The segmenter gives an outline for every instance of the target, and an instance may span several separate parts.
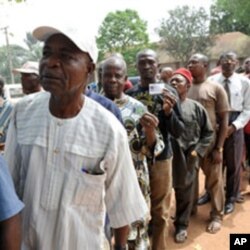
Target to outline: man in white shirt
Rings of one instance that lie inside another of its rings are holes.
[[[210,77],[210,79],[221,84],[225,89],[227,93],[230,107],[229,118],[229,122],[227,134],[227,137],[224,144],[224,152],[223,157],[225,165],[227,169],[226,182],[226,193],[225,214],[233,213],[234,209],[234,204],[239,194],[240,184],[241,156],[242,156],[244,141],[243,129],[245,125],[246,125],[250,118],[250,81],[245,77],[241,75],[234,72],[236,66],[238,62],[236,53],[231,51],[224,53],[221,57],[221,64],[222,72],[217,74]]]
[[[56,250],[80,249],[91,250],[103,249],[103,239],[104,219],[107,211],[111,225],[115,230],[115,249],[126,249],[128,225],[145,215],[147,208],[138,184],[129,148],[126,132],[118,120],[109,112],[100,105],[82,94],[86,86],[88,78],[94,69],[97,58],[97,49],[94,40],[90,38],[81,25],[79,31],[76,26],[68,28],[42,26],[35,29],[33,33],[34,37],[45,42],[39,70],[41,84],[45,91],[40,93],[27,96],[15,106],[7,138],[6,155],[18,194],[24,202],[26,206],[23,213],[23,229],[25,233],[23,238],[22,249]]]

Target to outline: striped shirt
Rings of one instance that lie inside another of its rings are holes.
[[[45,92],[29,95],[15,106],[8,133],[6,147],[6,156],[15,184],[18,193],[23,200],[26,206],[23,213],[23,249],[50,250],[82,249],[91,250],[103,248],[103,233],[105,212],[108,213],[111,225],[114,229],[129,224],[145,215],[147,208],[138,184],[129,148],[126,132],[120,123],[112,114],[90,98],[85,97],[84,106],[76,117],[65,119],[60,119],[51,115],[48,108],[50,93]]]
[[[13,107],[12,104],[6,99],[2,99],[4,98],[0,97],[2,100],[1,99],[0,112],[0,143],[5,143],[6,136],[9,123],[11,112]]]

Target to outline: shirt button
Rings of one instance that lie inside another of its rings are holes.
[[[58,127],[59,126],[62,126],[62,122],[58,121],[60,122],[57,122]]]
[[[59,149],[57,147],[56,150],[55,148],[53,152],[56,154],[60,153],[59,152]]]

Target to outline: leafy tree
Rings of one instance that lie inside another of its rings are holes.
[[[29,60],[34,61],[39,61],[41,57],[42,54],[41,43],[34,38],[33,37],[31,33],[26,33],[26,39],[25,37],[24,41],[26,44],[28,49],[26,49],[18,45],[9,45],[9,49],[11,56],[12,67],[14,68],[18,68],[19,67],[27,61]],[[4,76],[6,80],[7,84],[11,82],[11,75],[10,68],[8,60],[8,56],[7,52],[8,52],[7,46],[4,46],[0,47],[0,75]],[[21,81],[19,75],[15,75],[15,82]]]
[[[29,54],[28,50],[27,50],[22,47],[18,45],[9,45],[9,50],[11,51],[11,55],[12,63],[13,68],[17,68],[21,66],[27,59]],[[1,47],[0,48],[0,74],[6,79],[6,83],[11,83],[11,74],[9,66],[9,63],[7,59],[7,46],[3,46]],[[19,80],[18,76],[16,76],[14,81],[18,81]]]
[[[181,6],[183,7],[178,7],[172,10],[168,11],[169,17],[166,19],[162,19],[160,27],[156,30],[162,40],[163,48],[166,49],[167,53],[176,59],[181,61],[183,65],[189,58],[193,53],[197,52],[201,52],[206,53],[209,46],[213,45],[213,37],[209,36],[209,31],[208,27],[209,17],[204,8],[195,9],[188,6]]]
[[[106,16],[98,32],[97,43],[100,50],[100,61],[106,56],[115,52],[121,53],[126,61],[128,66],[128,72],[130,75],[135,74],[135,69],[134,65],[135,57],[136,53],[143,47],[148,46],[149,37],[148,39],[147,28],[147,24],[145,21],[141,20],[137,12],[133,10],[127,9],[124,11],[116,11],[115,13],[111,12]]]
[[[26,2],[26,0],[0,0],[0,4],[6,2],[16,2],[17,3]]]
[[[221,33],[236,31],[239,31],[244,33],[250,35],[250,24],[249,20],[250,6],[250,1],[248,0],[216,0],[214,4],[212,5],[210,9],[211,15],[211,21],[210,28],[211,32],[216,34]]]
[[[34,38],[30,32],[29,32],[27,33],[26,34],[26,39],[25,37],[24,41],[27,46],[29,50],[28,57],[29,55],[29,60],[34,61],[39,61],[42,55],[42,49],[41,42]]]

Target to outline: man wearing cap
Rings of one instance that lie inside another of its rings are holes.
[[[35,29],[33,33],[34,37],[45,42],[39,70],[41,84],[45,91],[35,95],[28,95],[15,106],[7,139],[7,151],[6,158],[9,164],[17,192],[26,205],[23,214],[23,249],[65,250],[72,249],[76,250],[84,249],[88,250],[103,249],[104,237],[104,219],[107,211],[111,225],[114,229],[115,243],[114,249],[126,249],[128,225],[142,217],[148,212],[147,207],[139,187],[130,152],[126,131],[118,120],[108,111],[96,102],[82,94],[93,71],[97,57],[97,50],[94,38],[89,37],[76,27],[60,29],[56,27],[41,26]]]
[[[38,62],[31,61],[27,61],[27,62],[23,64],[21,68],[12,69],[14,70],[12,71],[15,73],[20,73],[21,75],[21,82],[24,95],[25,94],[30,94],[41,91],[41,87],[39,78],[38,67],[39,66]]]
[[[192,81],[192,76],[189,70],[181,68],[173,72],[172,78],[170,79],[170,83],[177,91],[180,98],[183,118],[186,129],[178,138],[172,138],[173,154],[173,186],[175,190],[176,207],[175,222],[174,220],[175,230],[174,240],[178,243],[183,243],[187,237],[187,229],[192,209],[196,185],[196,181],[199,165],[199,159],[204,157],[209,146],[213,138],[213,130],[207,113],[204,107],[199,103],[191,99],[187,98],[187,93]]]
[[[206,230],[210,233],[217,233],[221,228],[224,212],[224,184],[222,170],[222,157],[224,141],[226,137],[228,120],[228,113],[229,107],[226,93],[223,87],[212,81],[209,81],[206,76],[208,67],[208,57],[198,53],[191,56],[188,62],[188,66],[193,78],[193,83],[188,92],[188,97],[201,103],[205,108],[208,114],[214,131],[213,140],[209,147],[208,152],[202,160],[201,163],[201,167],[206,177],[206,186],[211,198],[211,205],[210,220]]]

